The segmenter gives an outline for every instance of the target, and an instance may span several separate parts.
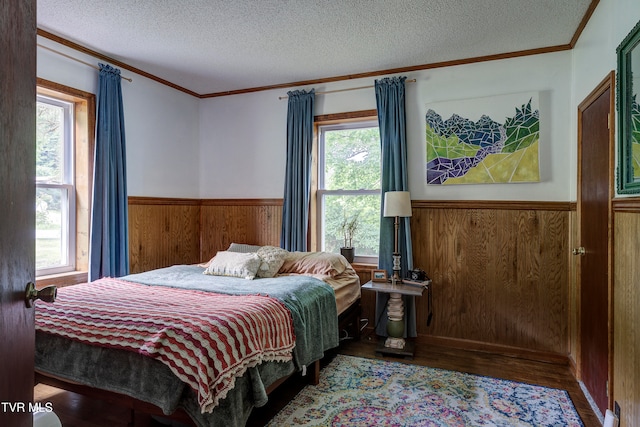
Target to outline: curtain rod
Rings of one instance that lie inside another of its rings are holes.
[[[351,88],[326,91],[319,92],[315,92],[316,95],[321,95],[340,92],[365,89],[374,87],[374,85],[370,85],[366,86],[363,86]],[[406,83],[415,83],[416,79],[405,80]],[[279,100],[288,99],[288,96],[281,96],[280,95]]]
[[[98,70],[100,68],[92,64],[73,57],[64,53],[60,52],[49,47],[45,46],[41,44],[37,44],[37,46],[55,53],[88,66]],[[132,78],[121,76],[121,78],[130,82],[132,82]]]

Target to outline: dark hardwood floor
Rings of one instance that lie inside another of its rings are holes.
[[[456,370],[475,374],[496,377],[567,390],[583,422],[585,427],[599,427],[603,425],[595,414],[577,382],[573,377],[568,366],[552,363],[539,362],[490,353],[476,352],[433,346],[418,346],[414,360],[409,360],[377,356],[375,352],[376,342],[365,338],[360,341],[343,341],[337,353],[372,358],[381,358],[451,370]],[[124,427],[132,424],[136,427],[158,427],[163,425],[148,415],[131,411],[123,407],[40,384],[35,387],[35,400],[41,402],[51,402],[64,427]],[[262,426],[286,405],[306,384],[306,380],[298,376],[294,376],[270,395],[270,402],[264,407],[255,409],[247,425],[252,427]]]

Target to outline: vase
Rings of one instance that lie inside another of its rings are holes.
[[[345,257],[348,262],[351,263],[354,261],[355,252],[355,248],[353,247],[341,247],[340,250],[341,255]]]
[[[398,338],[402,338],[404,333],[404,320],[388,320],[387,325],[387,332],[390,337]]]

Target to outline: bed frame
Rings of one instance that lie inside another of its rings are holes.
[[[353,337],[353,339],[357,340],[361,339],[360,338],[361,309],[361,298],[358,299],[340,314],[338,318],[338,325],[339,331],[346,331],[349,336]]]
[[[135,412],[139,412],[171,419],[189,425],[195,425],[187,413],[180,408],[170,415],[165,415],[160,408],[152,404],[127,395],[100,389],[81,384],[64,379],[35,372],[35,386],[39,383],[62,389],[92,398],[101,400],[130,409],[129,426],[134,426]],[[341,314],[338,319],[339,331],[351,331],[355,339],[360,339],[361,300],[359,298]],[[307,366],[307,374],[310,384],[315,385],[319,384],[320,368],[320,359]],[[277,380],[266,389],[267,394],[271,393],[296,373],[281,378]]]

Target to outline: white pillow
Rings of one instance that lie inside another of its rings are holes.
[[[204,272],[205,275],[228,276],[249,279],[254,279],[261,263],[261,258],[255,253],[243,253],[224,251],[219,251],[211,261],[209,265]]]
[[[256,253],[261,259],[261,263],[257,273],[257,277],[262,278],[270,278],[275,276],[284,262],[286,257],[289,253],[288,251],[279,247],[269,246],[262,246]]]

